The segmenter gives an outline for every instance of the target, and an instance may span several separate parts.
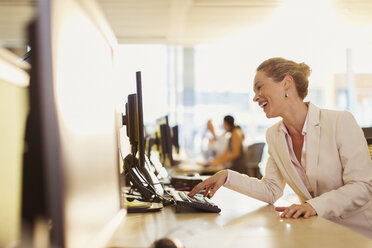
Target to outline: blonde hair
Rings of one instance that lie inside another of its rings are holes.
[[[309,66],[304,63],[297,63],[293,61],[278,57],[270,58],[270,59],[266,60],[259,65],[256,71],[261,71],[265,72],[266,76],[271,77],[274,81],[279,82],[283,80],[286,75],[292,76],[295,82],[297,92],[300,98],[303,99],[307,96],[308,92],[308,85],[309,83],[308,78],[311,74],[311,70]]]

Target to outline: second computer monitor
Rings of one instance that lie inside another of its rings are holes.
[[[157,130],[155,135],[156,137],[156,142],[158,151],[159,151],[162,163],[166,166],[173,166],[174,162],[172,152],[172,145],[171,134],[168,121],[168,116],[160,117],[157,121]]]
[[[177,153],[181,152],[180,151],[179,138],[179,127],[180,126],[176,125],[172,127],[172,137],[171,135],[172,144],[175,148]]]

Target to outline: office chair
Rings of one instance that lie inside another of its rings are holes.
[[[362,129],[367,140],[367,138],[372,138],[372,127],[362,127]]]
[[[372,159],[372,127],[363,127],[362,129],[363,131],[368,144],[368,147],[371,159]]]
[[[263,178],[262,177],[262,173],[261,175],[259,168],[259,164],[261,161],[265,145],[266,144],[262,142],[260,143],[255,143],[247,147],[245,153],[246,169],[246,173],[248,176],[255,177],[259,179]]]
[[[372,137],[367,137],[369,138],[366,137],[367,142],[368,146],[368,148],[370,155],[371,161],[372,159]]]
[[[262,174],[260,173],[259,168],[258,166],[262,158],[263,151],[265,144],[266,143],[255,143],[247,147],[244,147],[243,150],[244,155],[242,159],[242,160],[237,163],[234,163],[229,169],[233,170],[246,175],[260,179],[262,178]]]

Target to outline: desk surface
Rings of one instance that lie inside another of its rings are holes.
[[[200,165],[199,165],[194,161],[190,161],[184,160],[186,161],[182,161],[179,165],[167,168],[169,172],[169,170],[176,172],[174,173],[179,173],[183,174],[186,173],[190,173],[194,172],[202,174],[211,175],[221,170],[226,169],[222,166],[212,166],[204,167]]]
[[[166,207],[161,212],[141,214],[128,214],[125,220],[119,227],[109,243],[109,247],[149,247],[154,240],[165,237],[175,237],[181,240],[185,246],[190,248],[199,247],[281,247],[285,248],[292,247],[346,247],[372,247],[372,241],[339,225],[320,217],[312,217],[308,219],[281,219],[273,206],[222,187],[212,199],[222,210],[220,214],[202,213],[176,213],[172,207]],[[287,206],[291,204],[278,199],[275,206]]]

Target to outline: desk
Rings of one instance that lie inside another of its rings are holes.
[[[170,173],[171,175],[173,170],[176,173],[182,173],[180,174],[189,173],[197,173],[205,175],[212,175],[217,172],[226,168],[223,166],[210,166],[206,167],[199,165],[195,162],[194,161],[190,161],[184,160],[186,161],[182,161],[179,165],[170,167],[167,167],[167,170],[172,172]]]
[[[187,248],[208,247],[237,247],[282,248],[299,247],[304,248],[309,247],[331,247],[344,248],[356,247],[360,248],[367,247],[372,247],[372,241],[339,225],[320,217],[312,217],[308,219],[281,219],[272,206],[223,187],[214,195],[213,200],[222,210],[220,214],[202,213],[184,213],[178,214],[170,207],[163,208],[162,212],[142,214],[128,214],[125,221],[119,227],[109,243],[109,247],[149,247],[154,240],[167,236],[179,238]],[[279,199],[275,206],[289,206],[289,203]]]

